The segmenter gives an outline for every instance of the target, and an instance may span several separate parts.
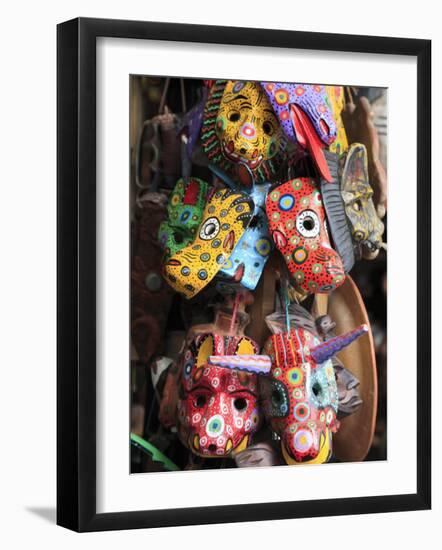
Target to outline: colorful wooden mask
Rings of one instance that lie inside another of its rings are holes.
[[[340,177],[339,170],[340,158],[338,154],[331,151],[325,151],[325,155],[332,179],[331,183],[321,179],[319,185],[327,222],[327,228],[333,243],[334,248],[341,258],[344,268],[345,273],[348,273],[353,267],[355,260],[353,240],[348,222],[343,199],[341,193]]]
[[[215,130],[225,156],[232,162],[241,162],[245,164],[253,171],[260,165],[263,160],[268,160],[274,157],[280,148],[283,135],[279,122],[266,95],[260,85],[256,82],[228,81],[224,90],[217,116]]]
[[[207,202],[203,213],[202,220],[194,240],[182,249],[177,251],[164,265],[164,274],[166,279],[171,286],[187,298],[192,298],[206,286],[208,285],[229,258],[248,226],[252,217],[254,206],[252,201],[248,194],[241,192],[235,192],[225,187],[214,192]]]
[[[345,274],[341,259],[331,246],[325,222],[325,214],[320,193],[311,178],[296,178],[277,187],[270,192],[266,200],[266,210],[268,218],[270,231],[277,247],[283,255],[292,276],[298,285],[306,291],[313,293],[329,293],[344,282]]]
[[[258,283],[266,263],[273,249],[273,242],[269,234],[267,218],[264,210],[266,197],[270,184],[256,185],[251,194],[255,207],[252,219],[248,227],[236,246],[231,256],[225,263],[220,271],[218,276],[222,282],[221,284],[240,285],[250,290],[254,290]]]
[[[245,449],[250,442],[253,434],[259,427],[262,417],[258,404],[258,385],[257,374],[209,364],[209,356],[253,356],[259,352],[258,344],[245,336],[223,336],[211,333],[197,335],[182,356],[182,375],[179,393],[178,410],[178,432],[181,440],[193,453],[206,458],[215,457],[225,457]]]
[[[323,153],[324,147],[328,147],[336,139],[337,133],[336,124],[325,87],[321,85],[272,82],[261,82],[268,97],[286,135],[290,141],[296,142],[310,153],[322,177],[329,182],[329,173]]]
[[[208,187],[207,183],[197,178],[191,178],[186,182],[181,178],[177,182],[173,191],[170,197],[167,209],[168,215],[168,219],[161,223],[158,234],[159,241],[165,252],[165,259],[167,259],[193,241],[202,218]]]
[[[332,434],[337,431],[339,424],[336,417],[338,409],[338,390],[332,360],[332,356],[369,330],[365,324],[353,331],[321,343],[315,335],[303,328],[296,328],[287,333],[275,334],[268,339],[263,351],[270,356],[272,363],[270,379],[263,382],[262,387],[265,414],[269,419],[272,429],[280,436],[282,454],[286,464],[320,464],[328,461],[332,453]]]
[[[345,210],[351,229],[352,236],[357,256],[367,259],[374,259],[383,245],[382,238],[384,226],[378,215],[372,199],[373,191],[369,182],[367,159],[367,151],[364,145],[359,143],[353,143],[350,148],[344,164],[341,180],[341,191],[345,206]]]
[[[216,81],[210,91],[205,111],[201,137],[203,148],[211,164],[220,167],[237,181],[252,180],[258,183],[272,180],[284,161],[287,140],[270,103],[259,83],[243,81]]]

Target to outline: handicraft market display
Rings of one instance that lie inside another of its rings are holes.
[[[131,324],[132,406],[131,448],[132,472],[316,464],[382,458],[385,439],[382,416],[376,421],[378,409],[377,356],[385,373],[385,359],[379,348],[385,344],[385,320],[367,312],[364,296],[369,296],[373,278],[385,279],[383,268],[386,256],[386,171],[379,159],[379,142],[369,105],[386,91],[317,84],[131,77],[133,182]],[[380,392],[379,412],[385,410],[384,392]],[[381,344],[375,349],[374,330]]]

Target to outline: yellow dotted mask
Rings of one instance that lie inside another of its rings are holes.
[[[206,286],[212,280],[228,259],[250,222],[254,209],[253,202],[246,193],[232,191],[226,188],[222,188],[214,193],[207,203],[202,217],[202,221],[194,241],[190,244],[173,255],[166,263],[164,269],[165,278],[172,287],[187,298],[192,298]]]
[[[253,171],[264,161],[273,158],[280,149],[283,138],[283,134],[279,122],[265,93],[259,84],[255,82],[228,81],[224,90],[216,120],[215,131],[220,142],[224,156],[233,163],[243,162]]]

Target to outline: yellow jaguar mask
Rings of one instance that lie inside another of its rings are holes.
[[[253,202],[248,194],[241,192],[235,192],[223,187],[214,193],[207,203],[202,218],[202,222],[198,230],[195,240],[190,244],[177,252],[166,262],[164,269],[165,278],[172,287],[189,299],[193,297],[209,284],[228,259],[239,240],[249,225],[254,209]]]
[[[276,118],[269,100],[258,83],[237,81],[217,80],[211,87],[204,111],[201,132],[201,141],[202,149],[208,159],[210,168],[218,175],[223,173],[246,188],[251,186],[251,179],[258,183],[264,183],[277,180],[288,164],[288,142]],[[243,126],[248,122],[251,126]]]
[[[220,143],[225,157],[232,162],[236,163],[241,162],[247,165],[251,170],[255,170],[263,161],[273,158],[280,149],[283,138],[283,134],[279,122],[265,93],[259,84],[255,82],[228,81],[224,90],[216,120],[215,131]]]

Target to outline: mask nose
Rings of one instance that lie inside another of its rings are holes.
[[[293,458],[300,462],[306,457],[313,458],[317,455],[319,451],[318,438],[316,433],[306,426],[301,425],[294,434],[289,434],[284,438],[286,447]]]
[[[242,125],[240,132],[242,137],[246,139],[251,140],[256,138],[256,129],[255,127],[252,123],[248,122]]]
[[[316,257],[318,262],[322,264],[321,279],[319,290],[325,292],[332,289],[327,287],[337,288],[345,281],[345,272],[341,258],[337,252],[331,248],[320,246],[317,251]]]
[[[211,397],[207,411],[208,414],[213,415],[223,415],[225,412],[225,401],[224,396],[220,393],[214,393]]]

